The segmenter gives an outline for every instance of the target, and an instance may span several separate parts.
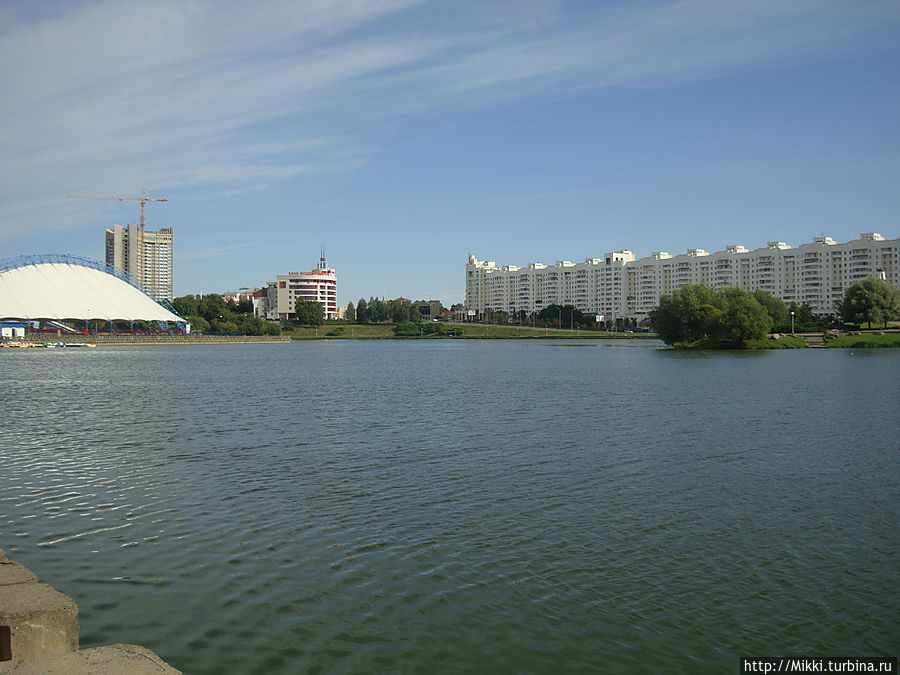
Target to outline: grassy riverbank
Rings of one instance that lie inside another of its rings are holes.
[[[548,338],[571,339],[637,339],[656,338],[655,334],[647,333],[614,333],[598,331],[534,328],[524,326],[447,323],[443,326],[462,329],[462,335],[452,339],[525,339]],[[327,324],[317,328],[307,327],[298,327],[284,331],[283,335],[299,340],[306,339],[394,339],[394,324]],[[436,335],[397,339],[446,339],[446,336]]]
[[[826,346],[836,348],[900,348],[900,332],[887,332],[883,334],[873,333],[845,333],[833,338],[826,340]]]
[[[771,336],[756,340],[748,340],[742,347],[731,344],[722,344],[708,339],[704,339],[689,343],[676,343],[674,349],[687,350],[697,350],[740,349],[747,350],[770,349],[791,349],[806,348],[807,344],[802,338],[789,335],[784,335],[777,339]]]
[[[790,349],[805,348],[809,346],[805,340],[798,335],[782,335],[777,338],[771,336],[758,340],[750,340],[742,347],[717,343],[713,341],[706,339],[688,343],[677,343],[674,348],[688,350],[729,349]],[[900,332],[855,332],[849,333],[842,333],[836,336],[827,336],[824,341],[824,346],[828,348],[900,348]]]

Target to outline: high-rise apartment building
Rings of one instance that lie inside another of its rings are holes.
[[[817,237],[811,242],[794,248],[783,242],[769,242],[766,247],[751,251],[742,246],[729,246],[724,251],[710,253],[702,249],[689,249],[686,254],[674,256],[666,252],[654,252],[650,256],[636,260],[630,251],[618,251],[577,263],[558,261],[553,267],[533,262],[523,269],[512,265],[499,267],[493,262],[480,261],[470,254],[466,268],[466,307],[480,317],[491,311],[532,313],[552,304],[573,306],[587,314],[604,315],[607,319],[646,317],[659,303],[659,299],[688,284],[700,284],[716,289],[734,286],[752,290],[763,290],[787,303],[807,304],[815,314],[823,316],[834,314],[836,304],[850,285],[870,275],[881,278],[900,289],[900,239],[887,240],[878,233],[862,233],[859,239],[841,245],[829,237]]]
[[[173,299],[173,228],[161,228],[158,232],[142,231],[136,223],[126,227],[116,224],[112,229],[106,228],[105,235],[106,263],[126,272],[139,281],[144,291],[154,299],[169,301]]]

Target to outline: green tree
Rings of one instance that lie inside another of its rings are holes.
[[[399,298],[390,302],[390,317],[392,322],[398,324],[411,322],[411,307],[409,301]]]
[[[675,290],[671,296],[663,296],[658,307],[650,313],[652,324],[660,338],[668,345],[685,342],[692,342],[708,336],[711,323],[722,310],[716,305],[717,297],[713,290],[701,285],[687,285],[682,288]]]
[[[711,320],[709,326],[710,336],[719,342],[740,347],[749,340],[761,339],[772,329],[773,321],[766,309],[754,296],[751,292],[736,287],[724,289],[717,296],[718,303],[722,308]]]
[[[422,326],[419,324],[408,322],[403,323],[398,323],[393,329],[394,335],[400,337],[413,337],[422,335]]]
[[[754,298],[764,307],[771,318],[773,322],[774,330],[785,331],[790,328],[790,317],[788,308],[783,301],[762,290],[757,290],[753,292]]]
[[[582,312],[571,305],[560,306],[555,303],[544,308],[538,312],[537,317],[546,325],[554,325],[561,328],[580,325],[585,321]]]
[[[209,321],[218,320],[228,320],[233,314],[228,308],[222,296],[217,294],[208,294],[199,299],[198,304],[198,313],[203,317]]]
[[[845,322],[859,324],[866,322],[870,329],[873,323],[883,323],[886,329],[888,322],[897,318],[900,313],[900,293],[886,282],[874,277],[870,277],[857,282],[846,289],[840,309],[842,318]]]
[[[243,335],[260,335],[264,334],[262,320],[255,316],[247,315],[243,317],[240,326],[240,330]]]
[[[759,302],[751,292],[736,288],[728,288],[718,292],[703,286],[688,285],[669,296],[663,296],[658,307],[651,312],[652,325],[665,344],[687,343],[707,338],[717,343],[738,346],[749,340],[761,338],[772,328],[773,322],[765,306]]]
[[[794,323],[795,329],[810,330],[820,327],[822,323],[813,313],[809,305],[805,303],[799,305],[794,301],[788,306],[789,314],[794,314]]]
[[[322,324],[324,320],[324,307],[318,302],[297,298],[295,305],[295,311],[298,322],[303,325],[318,326]]]
[[[687,285],[675,292],[681,303],[688,339],[692,341],[703,338],[709,334],[710,323],[721,310],[717,303],[716,293],[711,289],[702,285]]]
[[[388,305],[380,299],[372,297],[370,297],[369,304],[369,320],[374,323],[387,322],[390,317]]]
[[[232,300],[228,301],[226,306],[233,314],[251,314],[253,310],[252,304],[252,300],[248,299],[242,299],[238,301]]]
[[[281,328],[278,323],[264,320],[251,314],[244,316],[240,325],[240,330],[243,335],[277,335],[281,333]]]
[[[357,304],[356,315],[356,321],[359,323],[365,323],[370,320],[368,306],[367,302],[364,298],[360,298]]]
[[[665,295],[660,298],[659,305],[650,312],[651,323],[659,337],[662,341],[671,346],[677,343],[686,341],[686,332],[682,321],[680,300],[674,295]]]
[[[214,319],[210,321],[210,331],[218,333],[239,333],[240,331],[239,326],[233,321],[221,319]]]
[[[349,301],[346,308],[345,319],[349,322],[354,322],[356,319],[356,310],[352,301]]]
[[[210,326],[209,322],[201,316],[197,315],[193,315],[191,316],[185,317],[191,325],[191,330],[202,331],[209,330]]]
[[[181,296],[183,297],[174,298],[171,304],[178,314],[182,317],[186,318],[192,316],[199,316],[198,301],[193,295]]]

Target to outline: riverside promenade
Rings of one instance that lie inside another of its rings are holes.
[[[0,674],[14,673],[20,675],[57,674],[140,675],[176,675],[181,672],[166,663],[150,650],[137,645],[119,644],[82,650],[78,648],[77,606],[75,601],[46,584],[39,583],[37,576],[22,565],[8,560],[4,552],[0,548]]]
[[[105,335],[63,334],[58,336],[42,334],[31,334],[24,337],[8,341],[25,344],[55,344],[60,342],[68,344],[90,344],[99,346],[150,345],[200,345],[223,344],[285,344],[291,342],[291,338],[287,336],[243,336],[221,335]]]

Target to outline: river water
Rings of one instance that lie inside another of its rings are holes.
[[[407,672],[582,672],[599,671],[736,672],[740,655],[896,655],[900,649],[900,350],[808,350],[773,352],[672,352],[648,341],[321,341],[280,344],[1,351],[0,548],[79,603],[82,648],[121,641],[145,645],[186,673]]]

